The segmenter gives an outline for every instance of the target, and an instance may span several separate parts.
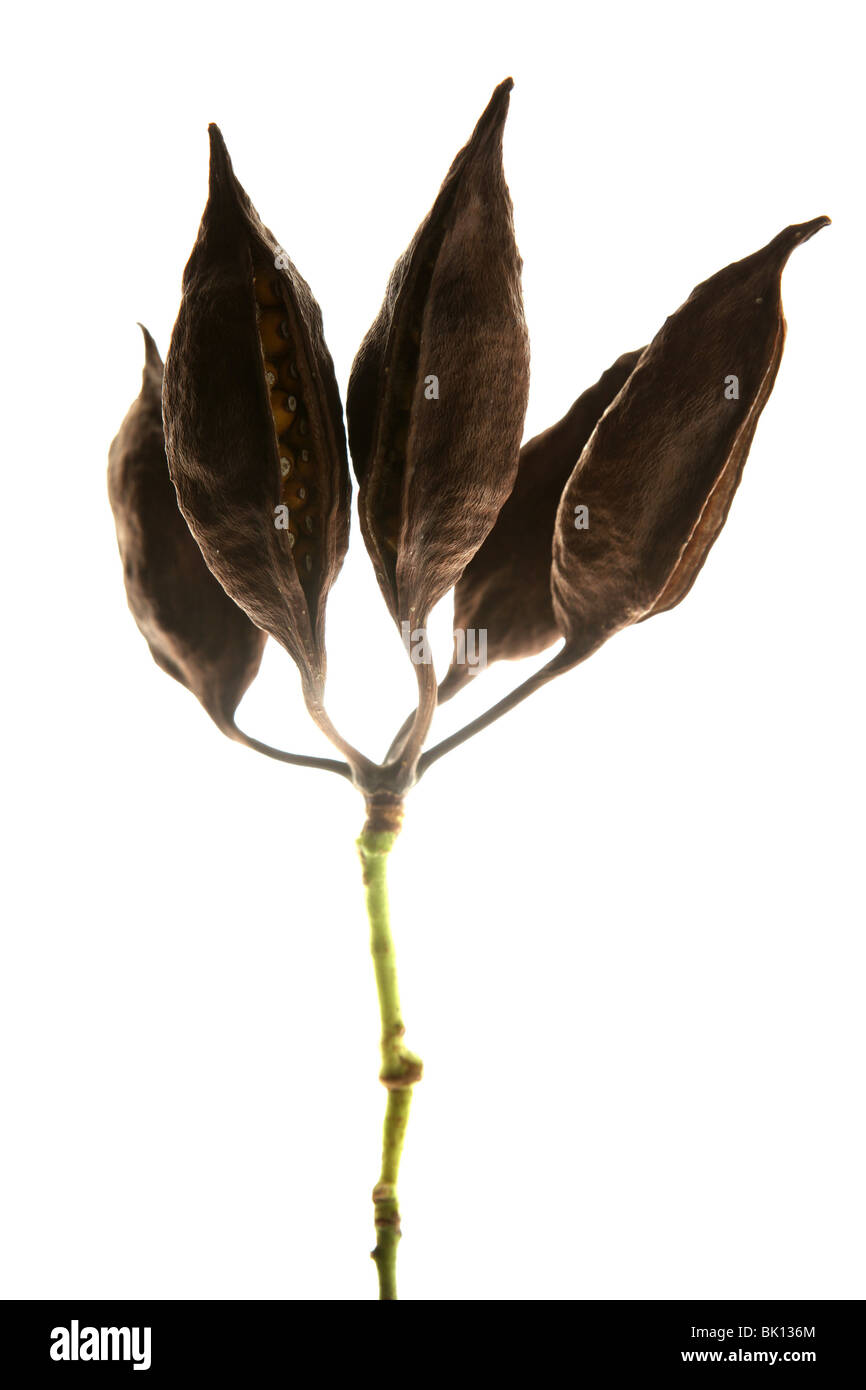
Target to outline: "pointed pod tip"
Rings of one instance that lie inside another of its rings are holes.
[[[491,134],[496,138],[501,138],[503,126],[508,113],[510,101],[510,93],[513,86],[513,78],[507,77],[495,88],[487,105],[477,123],[467,148],[480,146]]]
[[[509,76],[499,83],[494,90],[484,114],[481,119],[483,123],[487,119],[504,121],[510,105],[510,94],[514,85],[513,79]]]
[[[222,134],[216,123],[211,122],[208,127],[210,146],[210,158],[209,181],[210,193],[214,192],[215,188],[224,183],[229,183],[233,177],[233,172],[230,157]]]
[[[804,223],[794,225],[788,229],[796,237],[796,244],[801,244],[826,226],[831,225],[831,220],[827,215],[823,215]]]
[[[469,141],[457,157],[454,167],[464,167],[475,162],[485,151],[485,156],[499,148],[501,158],[501,144],[505,121],[508,113],[513,81],[509,76],[496,87],[486,107],[477,122]]]
[[[141,330],[144,339],[145,349],[145,369],[155,371],[161,376],[163,369],[163,363],[155,341],[145,325],[138,321],[138,326]]]
[[[784,229],[769,246],[781,253],[783,266],[792,252],[826,226],[831,225],[831,219],[825,214],[809,221],[798,224],[792,224]]]

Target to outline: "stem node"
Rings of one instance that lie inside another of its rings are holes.
[[[363,828],[361,840],[366,842],[373,836],[392,836],[391,843],[377,851],[375,844],[361,850],[363,863],[365,853],[388,853],[402,825],[404,809],[402,796],[382,791],[378,791],[366,799],[367,818]]]

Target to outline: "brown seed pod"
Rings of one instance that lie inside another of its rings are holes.
[[[527,395],[529,350],[520,289],[521,262],[514,239],[511,202],[502,170],[502,136],[512,83],[509,78],[496,89],[469,142],[455,159],[432,208],[392,272],[383,304],[353,363],[347,399],[347,415],[353,463],[360,486],[359,508],[362,530],[383,593],[395,621],[423,625],[432,607],[452,587],[486,536],[514,482]]]
[[[691,586],[727,516],[762,411],[772,389],[782,355],[785,331],[781,300],[781,273],[792,251],[830,221],[823,217],[786,229],[763,249],[729,266],[699,286],[653,339],[610,409],[602,416],[565,488],[557,514],[553,550],[552,587],[553,609],[566,642],[550,669],[567,670],[599,647],[614,631],[678,604]],[[574,526],[577,506],[589,509],[585,530]]]
[[[561,420],[522,446],[515,488],[505,502],[490,533],[457,582],[454,598],[454,633],[486,632],[487,661],[532,657],[561,638],[552,607],[550,579],[554,525],[563,490],[597,422],[627,380],[644,349],[622,355],[592,387],[584,391]],[[439,689],[439,702],[449,699],[471,679],[476,669],[456,660],[459,647],[455,641],[455,659]]]
[[[158,665],[194,693],[223,732],[233,730],[235,709],[257,672],[267,638],[232,601],[209,570],[180,510],[169,474],[164,445],[161,404],[163,365],[151,335],[144,328],[145,360],[141,390],[110,447],[108,478],[109,497],[115,520],[129,607]]]
[[[350,488],[342,410],[332,360],[323,337],[321,310],[304,280],[259,217],[234,174],[220,131],[212,124],[209,195],[196,243],[184,273],[182,301],[166,362],[164,408],[167,454],[182,510],[212,571],[237,604],[285,647],[300,666],[306,689],[321,692],[325,669],[324,624],[326,596],[342,564],[348,544]]]

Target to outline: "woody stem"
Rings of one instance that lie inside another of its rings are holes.
[[[373,1192],[376,1246],[371,1255],[377,1267],[380,1301],[397,1300],[396,1266],[400,1229],[397,1181],[414,1084],[422,1075],[422,1063],[402,1042],[405,1030],[401,1015],[394,946],[390,928],[386,872],[387,858],[398,834],[402,808],[392,804],[383,808],[370,801],[367,821],[357,844],[362,865],[370,932],[370,939],[381,1017],[381,1080],[388,1090],[383,1136],[381,1173]]]

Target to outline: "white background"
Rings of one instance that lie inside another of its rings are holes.
[[[40,5],[8,16],[4,69],[4,614],[7,824],[2,981],[2,1284],[5,1297],[203,1297],[363,1300],[375,1297],[370,1206],[385,1094],[377,1082],[377,1013],[354,842],[363,811],[356,793],[335,778],[270,763],[221,739],[191,696],[157,670],[126,609],[104,478],[107,447],[140,384],[142,319],[165,352],[206,193],[207,121],[220,123],[241,181],[318,296],[341,385],[401,252],[499,79],[516,78],[505,144],[534,353],[528,435],[552,423],[619,353],[644,343],[701,279],[762,245],[788,223],[828,213],[834,224],[793,256],[783,280],[789,344],[727,526],[687,602],[630,632],[434,769],[412,795],[391,875],[408,1042],[424,1056],[402,1175],[401,1293],[406,1299],[863,1298],[862,575],[862,118],[854,6],[492,4],[230,5]],[[355,743],[380,754],[409,707],[414,676],[381,601],[357,529],[328,613],[332,717]],[[273,644],[240,716],[250,732],[293,749],[328,751],[305,717],[289,660]],[[479,712],[526,673],[495,668],[436,722],[442,734]],[[448,604],[436,614],[437,657],[448,662]]]

